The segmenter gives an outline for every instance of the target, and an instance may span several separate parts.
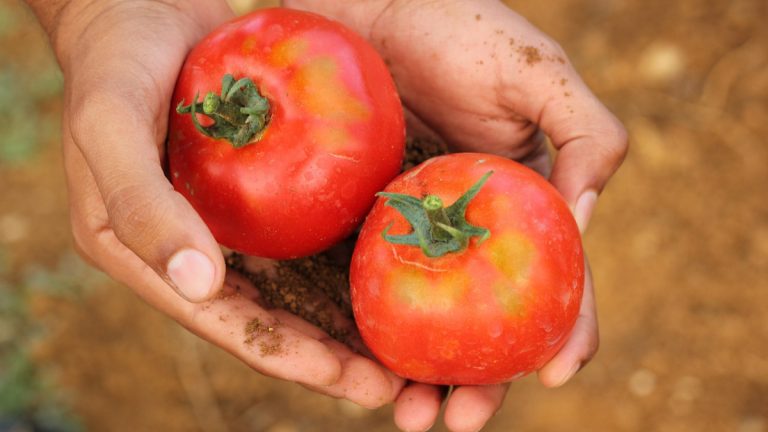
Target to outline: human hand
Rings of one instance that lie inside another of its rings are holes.
[[[227,273],[219,246],[188,202],[174,190],[163,173],[162,162],[172,90],[184,57],[196,41],[233,14],[224,1],[199,0],[180,2],[140,0],[129,2],[107,0],[56,2],[30,0],[51,38],[65,77],[65,98],[62,137],[73,233],[77,249],[87,260],[134,290],[140,297],[193,332],[235,355],[253,368],[265,374],[300,383],[315,390],[373,407],[392,401],[404,383],[377,364],[333,340],[317,328],[284,311],[272,311],[262,307],[257,291],[247,282]],[[61,6],[56,14],[48,13],[56,4]]]
[[[435,2],[431,1],[373,0],[352,3],[317,0],[285,0],[285,6],[310,10],[342,21],[369,39],[385,59],[396,81],[403,101],[410,112],[411,133],[434,133],[456,150],[495,153],[521,161],[547,177],[567,201],[581,230],[585,230],[598,194],[621,163],[627,149],[626,132],[620,123],[592,94],[571,65],[562,49],[551,39],[501,3],[492,0]],[[562,385],[592,358],[598,348],[598,332],[592,280],[588,265],[584,294],[579,316],[568,342],[538,374],[540,381],[549,388]],[[458,387],[449,396],[445,413],[445,424],[453,431],[479,430],[500,406],[508,385]],[[443,399],[443,391],[437,387],[414,383],[407,386],[398,397],[395,410],[395,422],[404,430],[426,430],[435,422]],[[548,136],[558,152],[553,165],[543,135]]]

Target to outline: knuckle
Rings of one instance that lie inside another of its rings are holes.
[[[78,243],[80,242],[75,241],[73,248],[76,253],[80,258],[80,259],[86,263],[90,266],[95,268],[99,270],[103,270],[102,266],[93,258],[94,256],[93,254],[87,251],[83,243]]]
[[[100,246],[94,229],[88,226],[88,224],[79,219],[73,217],[70,222],[73,244],[73,248],[80,258],[89,265],[103,271],[103,269],[97,258],[103,254],[99,253]]]
[[[116,236],[125,243],[139,248],[147,246],[146,243],[160,234],[161,228],[166,217],[164,207],[160,201],[159,195],[149,194],[145,187],[138,185],[122,185],[111,190],[105,197],[105,202],[110,225]]]
[[[96,86],[85,92],[76,92],[77,95],[73,95],[69,103],[69,127],[72,137],[77,145],[82,149],[84,144],[93,140],[97,131],[104,127],[103,120],[105,113],[113,112],[115,109],[111,100],[113,97],[106,91]]]
[[[73,247],[76,253],[82,258],[86,260],[91,260],[93,255],[93,251],[90,242],[86,240],[87,236],[83,231],[78,224],[73,223],[71,229],[73,241]]]
[[[551,38],[547,37],[544,42],[544,50],[554,57],[554,59],[561,63],[565,64],[569,62],[567,54],[565,50],[560,43],[555,40]]]
[[[599,336],[596,332],[589,340],[586,346],[585,357],[584,355],[583,363],[587,363],[596,355],[599,350],[600,344],[600,340]]]
[[[604,143],[603,150],[605,158],[617,165],[621,164],[628,153],[629,143],[628,133],[626,129],[615,117],[610,124],[601,132],[602,138],[602,142]]]
[[[611,130],[616,145],[622,148],[626,151],[628,144],[629,138],[627,130],[624,126],[619,120],[614,118],[614,121]]]
[[[597,353],[599,351],[600,343],[599,338],[596,337],[592,343],[590,344],[588,352],[587,360],[591,360]]]

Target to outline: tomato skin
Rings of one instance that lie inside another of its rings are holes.
[[[168,146],[169,172],[174,188],[186,197],[210,228],[217,241],[227,247],[247,254],[277,259],[295,258],[319,252],[348,236],[359,224],[375,200],[375,194],[399,173],[404,150],[405,129],[401,104],[389,72],[380,57],[363,38],[337,23],[315,14],[287,9],[276,8],[261,10],[227,23],[210,34],[191,51],[180,73],[173,98],[173,105],[191,102],[197,93],[220,92],[222,76],[228,73],[237,78],[250,77],[271,106],[269,123],[260,140],[237,149],[227,140],[207,137],[195,129],[190,115],[170,113]],[[210,122],[205,116],[197,115],[201,123]]]
[[[391,182],[384,191],[411,195],[420,199],[429,194],[439,196],[447,206],[453,203],[488,171],[495,171],[466,209],[466,220],[471,224],[489,229],[492,235],[480,244],[474,237],[464,251],[429,259],[419,247],[390,244],[381,234],[391,222],[390,234],[408,234],[412,228],[399,211],[384,205],[387,199],[379,198],[362,228],[353,256],[350,275],[352,304],[356,322],[365,343],[382,363],[396,373],[411,380],[433,384],[476,385],[506,382],[541,368],[565,343],[577,317],[583,291],[584,263],[580,234],[567,205],[557,191],[541,176],[516,162],[493,155],[464,153],[434,158],[408,171]]]

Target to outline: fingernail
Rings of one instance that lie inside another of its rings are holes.
[[[573,211],[574,217],[579,229],[582,234],[586,231],[588,225],[597,199],[597,193],[592,190],[588,190],[579,197]]]
[[[561,378],[554,387],[559,387],[563,385],[567,382],[578,372],[580,368],[580,364],[579,363],[575,363]]]
[[[204,254],[196,250],[190,249],[183,249],[172,256],[168,263],[166,271],[169,277],[178,290],[180,295],[191,301],[200,301],[205,299],[209,294],[213,285],[215,269],[212,261]]]

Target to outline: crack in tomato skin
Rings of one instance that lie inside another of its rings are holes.
[[[403,258],[398,254],[397,249],[393,244],[391,248],[393,257],[399,262],[404,265],[412,266],[432,272],[445,272],[450,271],[447,269],[443,269],[431,267],[423,263],[416,261],[410,261]]]
[[[561,348],[576,319],[583,289],[584,271],[580,235],[567,206],[554,188],[538,175],[514,162],[496,156],[473,154],[455,154],[431,159],[428,164],[417,166],[394,180],[384,191],[421,197],[432,193],[451,203],[489,169],[495,173],[467,208],[467,222],[490,229],[491,237],[483,242],[472,241],[466,250],[434,258],[427,258],[419,247],[387,243],[380,234],[391,223],[390,233],[398,235],[408,234],[409,225],[398,212],[378,200],[360,233],[352,261],[350,279],[354,313],[363,339],[380,361],[400,375],[416,381],[437,384],[492,384],[516,379],[538,369]]]

